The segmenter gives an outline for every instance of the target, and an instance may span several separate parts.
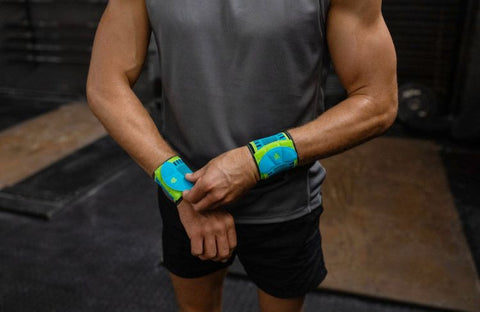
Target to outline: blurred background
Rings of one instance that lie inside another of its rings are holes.
[[[161,262],[161,221],[156,204],[156,186],[106,133],[86,105],[85,84],[93,39],[98,22],[107,2],[103,0],[0,0],[0,311],[176,311],[173,291]],[[306,311],[480,311],[479,271],[480,265],[480,29],[480,5],[478,0],[383,0],[383,13],[397,49],[399,88],[399,111],[397,121],[384,136],[345,153],[322,161],[329,173],[324,190],[326,203],[321,228],[329,277],[307,300]],[[155,44],[152,39],[142,76],[133,89],[157,123],[162,95]],[[255,287],[247,278],[240,263],[235,262],[227,278],[224,303],[226,311],[257,311]],[[326,84],[327,108],[336,104],[346,96],[332,68]]]

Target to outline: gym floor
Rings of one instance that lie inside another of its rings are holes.
[[[51,165],[10,187],[3,187],[7,170],[29,167],[24,161],[8,162],[1,158],[6,145],[2,133],[14,126],[51,111],[66,103],[84,96],[86,75],[94,32],[107,0],[45,1],[0,0],[0,41],[6,45],[0,52],[0,160],[0,299],[0,312],[47,311],[177,311],[174,295],[166,270],[161,264],[161,221],[156,200],[156,185],[108,136],[92,142],[64,158],[52,160]],[[450,99],[452,93],[460,93],[462,99],[457,106],[448,108],[468,116],[473,122],[458,122],[468,127],[475,125],[477,96],[479,19],[476,0],[435,2],[421,1],[386,1],[383,10],[397,49],[399,60],[399,77],[405,81],[423,81],[440,92],[438,96]],[[470,143],[454,143],[445,138],[445,133],[423,134],[408,131],[400,124],[396,124],[388,131],[387,136],[425,139],[437,143],[461,224],[477,269],[477,281],[480,265],[480,145]],[[305,311],[442,311],[429,307],[332,290],[321,289],[308,294]],[[255,285],[242,274],[230,273],[226,279],[224,294],[224,311],[258,311]],[[149,75],[142,75],[135,86],[136,93],[145,104],[153,106],[141,96],[154,93],[155,85],[159,86],[153,44],[148,55],[152,57],[145,65]],[[326,81],[327,107],[337,104],[345,94],[338,81],[331,79]],[[26,158],[30,165],[39,163],[33,158]],[[14,140],[12,146],[22,150],[22,146]],[[52,135],[63,136],[62,131],[57,129]],[[391,281],[391,276],[387,275],[385,281]],[[470,24],[476,21],[476,30]],[[467,41],[472,47],[465,47]]]
[[[2,282],[0,286],[0,311],[176,311],[173,291],[166,270],[160,263],[161,218],[155,207],[155,187],[136,164],[132,163],[107,183],[96,189],[87,197],[64,209],[62,213],[48,222],[7,213],[0,213],[0,274]],[[307,296],[306,311],[438,311],[434,309],[413,306],[406,304],[382,301],[326,291],[314,291]],[[247,279],[229,275],[226,280],[224,303],[225,311],[257,311],[255,286]]]
[[[0,311],[176,311],[174,296],[166,269],[161,265],[161,218],[156,206],[156,186],[134,162],[121,153],[115,153],[121,168],[102,183],[95,181],[95,186],[77,200],[66,206],[49,221],[8,212],[0,212]],[[476,193],[480,187],[480,165],[478,149],[455,145],[444,141],[438,141],[442,146],[442,156],[463,227],[478,269],[480,261],[480,200]],[[317,290],[307,296],[306,311],[442,311],[437,309],[325,290]],[[225,311],[258,311],[254,284],[241,275],[229,274],[226,280],[224,296]],[[81,166],[85,151],[80,149],[69,158],[77,160],[68,164],[56,163],[49,167],[46,178],[37,177],[37,186],[44,182],[59,188],[66,186],[57,180],[62,178],[66,166]],[[74,181],[82,182],[88,176],[101,172],[102,168],[94,168],[89,171],[77,170]],[[395,125],[387,135],[409,136],[400,125]],[[107,145],[113,143],[109,137],[99,140]],[[23,191],[36,191],[25,186]],[[90,167],[96,163],[90,158]]]

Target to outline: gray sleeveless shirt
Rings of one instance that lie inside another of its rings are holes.
[[[146,0],[148,14],[158,50],[162,88],[162,98],[160,132],[164,138],[179,154],[190,168],[195,171],[219,154],[246,144],[252,140],[268,136],[311,121],[324,111],[324,90],[329,61],[325,35],[325,24],[329,0]],[[261,182],[242,197],[233,203],[224,207],[233,214],[236,223],[261,223],[280,222],[300,217],[321,205],[321,185],[325,176],[325,169],[317,161],[312,164],[300,166]]]

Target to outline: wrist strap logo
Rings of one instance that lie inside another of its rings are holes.
[[[266,179],[275,174],[296,167],[298,163],[298,157],[294,143],[289,133],[287,132],[281,132],[274,135],[249,142],[248,146],[251,153],[258,168],[261,180]]]

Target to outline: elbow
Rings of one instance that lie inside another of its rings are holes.
[[[387,99],[383,101],[383,110],[380,115],[379,122],[380,134],[382,134],[386,132],[394,123],[396,119],[398,110],[398,97],[396,93],[394,96],[391,96]]]
[[[87,78],[86,89],[86,97],[87,103],[90,109],[95,115],[104,109],[106,105],[110,102],[109,100],[111,97],[111,90],[109,93],[109,89],[105,84],[93,79]]]
[[[113,74],[102,75],[95,73],[89,73],[85,87],[85,91],[87,103],[89,107],[93,112],[102,110],[112,104],[127,91],[132,91],[127,81],[122,78],[124,77]]]
[[[95,88],[96,83],[89,78],[87,78],[86,89],[86,97],[88,106],[92,109],[96,103],[100,102],[99,101],[98,99],[100,96],[101,91],[96,87]]]

